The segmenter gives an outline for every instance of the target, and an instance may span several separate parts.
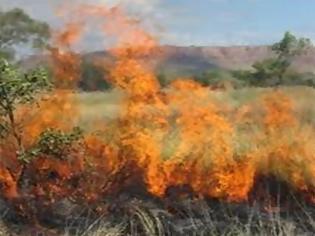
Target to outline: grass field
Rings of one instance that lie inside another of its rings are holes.
[[[294,211],[289,211],[283,210],[266,213],[259,210],[260,208],[259,202],[253,205],[239,204],[232,204],[189,199],[188,200],[180,201],[176,204],[172,203],[171,208],[178,213],[171,215],[165,204],[157,203],[155,201],[139,197],[130,201],[130,203],[122,207],[124,213],[116,218],[106,218],[98,219],[97,226],[88,235],[123,235],[127,230],[132,235],[249,235],[313,235],[315,232],[315,211],[314,207],[307,205],[302,201],[292,196],[293,205],[295,205]],[[123,94],[116,90],[107,92],[87,93],[82,93],[78,95],[80,102],[80,109],[82,113],[81,121],[81,125],[88,128],[93,128],[92,124],[105,122],[105,124],[118,116],[123,100]],[[294,103],[294,114],[301,124],[314,132],[315,128],[315,90],[309,87],[283,87],[278,89],[286,94]],[[222,91],[209,91],[209,97],[218,107],[222,104],[228,105],[227,112],[230,112],[248,104],[257,104],[257,113],[260,109],[258,101],[265,94],[275,89],[268,88],[243,88],[245,89]],[[141,225],[139,230],[138,226],[134,225]]]
[[[123,93],[118,90],[112,90],[104,92],[80,93],[78,96],[78,102],[81,115],[80,120],[80,124],[90,127],[95,121],[105,121],[116,118],[119,114],[122,102],[123,102]],[[314,104],[315,98],[315,89],[308,87],[301,86],[301,87],[295,86],[297,87],[284,87],[279,89],[294,101],[296,114],[299,119],[302,123],[306,122],[315,126],[315,108]],[[209,91],[209,97],[214,100],[220,105],[221,102],[235,108],[251,103],[255,103],[262,95],[273,90],[272,88],[244,88],[242,89],[223,91]]]
[[[80,124],[84,127],[90,127],[96,121],[104,121],[116,118],[119,114],[121,103],[122,103],[123,95],[122,93],[116,90],[104,92],[82,93],[78,94],[78,101],[80,113],[81,114],[80,119]]]
[[[143,195],[124,193],[114,199],[108,200],[112,206],[109,214],[94,217],[92,212],[89,216],[89,208],[78,206],[61,205],[59,209],[70,209],[71,214],[66,217],[67,221],[56,223],[62,225],[53,229],[33,229],[13,228],[9,225],[0,224],[0,236],[13,235],[12,231],[20,235],[35,235],[34,232],[41,232],[45,235],[115,236],[134,235],[162,236],[167,235],[173,236],[188,235],[269,235],[274,236],[315,235],[315,207],[307,203],[292,192],[286,190],[286,186],[279,185],[279,196],[285,194],[291,205],[286,207],[279,201],[274,209],[262,210],[263,205],[258,200],[249,204],[245,202],[239,203],[228,203],[224,201],[209,199],[201,199],[190,197],[184,199],[166,200],[161,200]],[[81,115],[78,124],[88,131],[110,124],[121,112],[124,96],[118,89],[106,92],[80,93],[76,95]],[[230,120],[235,118],[231,113],[247,105],[256,104],[257,108],[255,111],[258,115],[261,109],[259,101],[263,95],[274,90],[269,88],[243,88],[245,89],[222,91],[209,91],[208,98],[228,116]],[[287,95],[294,103],[294,115],[303,126],[311,133],[315,131],[315,89],[307,87],[284,87],[278,89]],[[246,130],[239,136],[249,136],[245,140],[251,139]],[[3,216],[8,213],[3,209]],[[171,139],[167,142],[176,142]],[[238,141],[243,144],[244,140]]]

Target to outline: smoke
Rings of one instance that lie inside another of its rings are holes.
[[[124,10],[127,14],[136,18],[140,19],[148,30],[158,29],[160,31],[161,26],[158,26],[159,19],[163,18],[160,9],[160,0],[71,0],[67,1],[59,0],[48,0],[44,1],[38,0],[28,0],[26,5],[24,0],[17,0],[13,1],[7,0],[3,0],[0,4],[0,9],[2,8],[6,10],[13,8],[21,8],[34,18],[49,23],[53,29],[59,29],[64,26],[64,22],[55,14],[66,5],[70,13],[71,8],[75,8],[83,4],[87,4],[96,6],[109,8],[118,7]],[[110,42],[105,42],[101,44],[98,42],[104,41],[101,33],[94,30],[90,30],[86,37],[82,41],[82,42],[74,48],[78,51],[90,51],[101,50],[110,46]]]

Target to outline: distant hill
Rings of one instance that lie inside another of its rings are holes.
[[[229,69],[250,69],[252,64],[257,61],[265,59],[273,56],[269,47],[265,46],[241,46],[219,47],[196,47],[192,46],[188,47],[170,46],[161,46],[161,49],[163,56],[153,56],[149,58],[146,58],[146,61],[151,62],[155,65],[156,70],[160,73],[168,73],[169,75],[180,76],[184,76],[195,75],[214,68]],[[296,70],[303,72],[315,72],[315,49],[313,48],[307,54],[302,56],[295,61],[293,65]],[[106,51],[98,51],[96,52],[91,52],[83,55],[84,59],[93,61],[100,60],[106,64],[110,65],[114,60],[110,54]],[[25,68],[30,68],[40,64],[45,64],[49,63],[49,58],[46,56],[32,56],[21,61],[20,64]]]

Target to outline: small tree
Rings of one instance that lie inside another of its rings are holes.
[[[4,57],[8,59],[12,59],[14,57],[15,47],[21,45],[29,45],[35,48],[43,48],[46,44],[50,36],[50,30],[48,24],[34,19],[29,16],[21,9],[16,8],[8,11],[0,11],[0,57]]]
[[[26,147],[23,138],[28,134],[23,134],[23,127],[16,117],[18,106],[36,102],[39,98],[39,95],[51,88],[45,69],[39,69],[26,73],[22,73],[14,66],[3,59],[0,60],[0,150],[6,149],[6,146],[13,146],[13,150],[10,148],[8,152],[1,152],[0,170],[0,186],[9,186],[9,189],[0,188],[1,192],[0,197],[3,197],[12,204],[16,213],[32,220],[36,219],[37,214],[41,212],[46,203],[54,202],[55,198],[60,198],[61,193],[68,193],[68,191],[75,191],[75,187],[71,188],[72,181],[71,177],[75,178],[74,171],[80,172],[82,167],[81,136],[81,129],[75,128],[70,132],[64,132],[60,130],[49,129],[43,130],[41,134],[34,143]],[[59,187],[68,190],[62,192],[54,191],[50,189],[52,182],[45,179],[50,173],[55,173],[56,179],[54,184],[58,185]],[[41,167],[42,160],[50,166],[48,169]],[[5,164],[7,163],[14,163],[14,170]],[[45,194],[40,193],[36,192],[39,189],[45,189]]]
[[[289,32],[286,32],[282,40],[276,43],[271,46],[271,50],[276,54],[276,58],[267,59],[260,62],[256,62],[253,66],[254,70],[255,68],[254,77],[259,81],[255,81],[259,84],[265,83],[267,79],[277,80],[276,84],[283,84],[285,75],[288,69],[291,65],[293,61],[297,56],[301,55],[307,51],[311,46],[311,41],[306,38],[298,38]]]
[[[14,138],[16,147],[19,154],[23,154],[24,150],[22,139],[22,131],[16,119],[15,112],[18,105],[23,104],[34,102],[38,93],[45,89],[49,88],[49,82],[45,70],[41,69],[34,70],[25,74],[20,72],[17,68],[10,64],[6,60],[2,59],[0,61],[0,118],[1,122],[0,127],[0,137],[11,136]]]
[[[254,79],[251,84],[253,85],[257,85],[264,86],[269,85],[282,84],[283,82],[283,78],[287,70],[290,65],[286,60],[280,60],[277,58],[270,58],[272,59],[268,59],[258,62],[254,63],[252,66],[255,70],[255,71],[252,76]]]
[[[25,148],[23,143],[22,128],[17,119],[16,114],[16,110],[19,105],[34,102],[37,94],[45,88],[50,87],[44,70],[40,69],[32,71],[26,74],[21,72],[14,66],[10,64],[4,59],[0,59],[0,146],[1,150],[7,146],[13,146],[16,153],[2,153],[0,164],[0,186],[6,186],[6,188],[1,188],[1,197],[4,197],[9,200],[16,201],[18,194],[18,186],[23,178],[26,167],[26,163],[24,159],[25,155]],[[7,163],[13,162],[17,164],[15,170],[11,170],[7,165]]]
[[[290,62],[297,56],[302,54],[306,52],[305,51],[311,47],[311,43],[310,39],[304,38],[298,38],[289,32],[286,32],[282,40],[272,45],[272,51],[274,51],[277,55],[278,59],[284,60]]]

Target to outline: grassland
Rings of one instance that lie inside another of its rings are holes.
[[[309,205],[293,194],[288,197],[292,200],[290,210],[279,205],[280,210],[270,211],[261,211],[261,206],[259,202],[248,205],[247,203],[234,204],[213,200],[203,200],[190,198],[169,203],[139,195],[133,196],[124,193],[116,199],[111,199],[113,207],[110,214],[94,217],[92,213],[83,215],[79,212],[89,212],[89,209],[81,209],[80,206],[73,207],[74,211],[68,216],[69,221],[64,221],[60,228],[48,229],[16,229],[9,225],[0,225],[0,235],[15,235],[12,231],[20,235],[35,235],[34,233],[42,232],[42,235],[76,235],[93,236],[152,235],[176,235],[271,235],[275,236],[282,235],[315,235],[315,207]],[[121,110],[124,96],[118,89],[106,92],[80,93],[76,95],[81,115],[79,121],[79,125],[88,130],[92,130],[117,118]],[[278,88],[294,101],[294,112],[299,121],[314,131],[315,127],[315,89],[307,87],[284,87]],[[261,96],[273,89],[253,88],[243,88],[245,89],[222,91],[209,91],[209,97],[218,106],[228,103],[230,111],[248,104],[255,104]],[[4,208],[3,217],[8,213]],[[60,209],[70,207],[66,204]]]
[[[122,101],[124,96],[120,91],[116,90],[113,90],[105,92],[81,93],[77,94],[77,101],[79,105],[80,117],[79,124],[80,126],[93,128],[93,122],[100,122],[105,121],[116,118],[119,114],[120,109]]]
[[[123,93],[118,90],[110,90],[112,91],[85,93],[80,93],[77,95],[80,113],[80,125],[87,127],[91,127],[91,124],[97,121],[107,121],[116,118],[119,114],[124,97]],[[314,104],[315,98],[315,89],[310,87],[298,86],[293,87],[283,87],[279,89],[294,101],[296,115],[301,122],[302,123],[306,122],[315,126],[315,108]],[[209,91],[209,95],[219,106],[220,103],[229,104],[233,109],[247,104],[254,103],[263,95],[275,89],[272,88],[262,88],[252,87],[254,88],[233,89],[225,91],[218,90],[216,91]]]

